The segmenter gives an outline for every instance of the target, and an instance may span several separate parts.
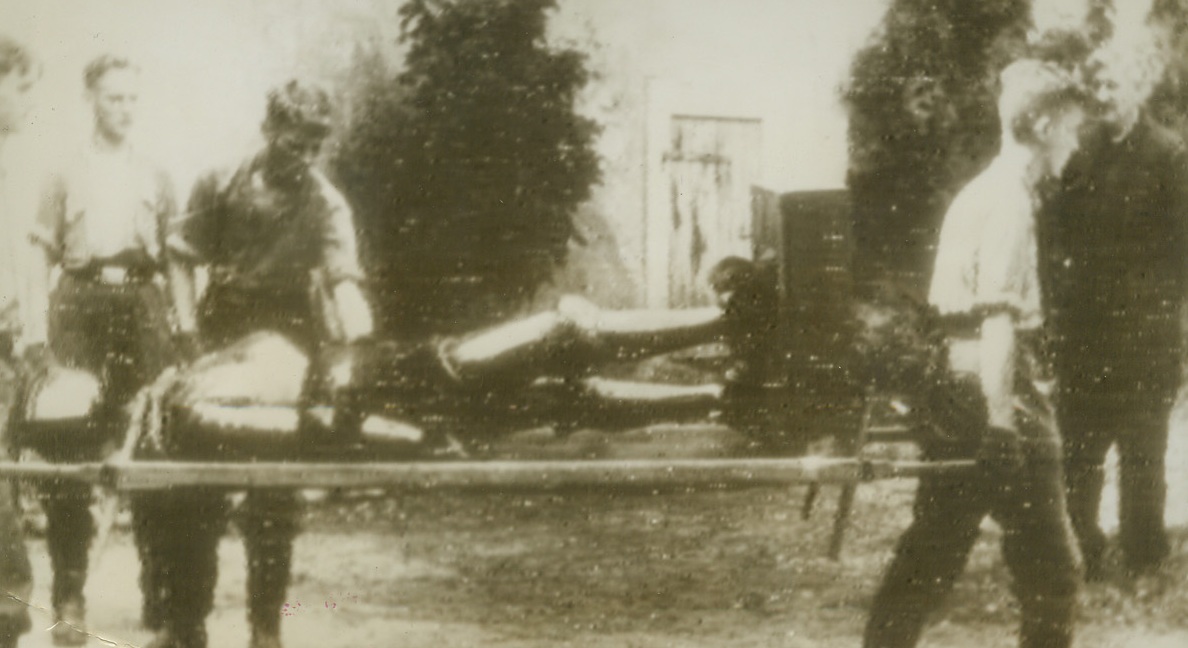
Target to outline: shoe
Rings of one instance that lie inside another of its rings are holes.
[[[176,648],[178,645],[173,634],[164,630],[156,632],[152,638],[142,648]]]
[[[248,648],[283,648],[279,635],[263,632],[253,631],[250,643]]]
[[[19,639],[21,635],[28,631],[29,627],[29,623],[27,615],[16,619],[13,619],[8,617],[0,618],[0,648],[17,648]]]
[[[56,611],[55,618],[55,624],[51,631],[52,645],[65,647],[85,645],[88,639],[85,624],[85,609],[83,603],[78,600],[69,600]]]
[[[207,648],[207,638],[204,626],[198,626],[185,633],[178,632],[167,628],[157,632],[149,642],[141,648]]]
[[[154,633],[160,633],[164,628],[164,617],[159,604],[155,605],[151,603],[146,595],[141,614],[141,627]]]
[[[1153,539],[1151,546],[1145,547],[1140,551],[1133,550],[1124,552],[1124,560],[1128,574],[1133,577],[1145,575],[1158,572],[1170,554],[1170,547],[1165,535],[1160,538]]]

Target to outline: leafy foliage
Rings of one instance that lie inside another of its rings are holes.
[[[575,99],[589,78],[583,53],[549,46],[545,40],[547,18],[556,0],[412,0],[401,7],[402,40],[407,49],[404,68],[396,75],[387,72],[378,56],[362,57],[356,73],[362,84],[348,131],[332,165],[336,174],[355,205],[365,237],[364,254],[376,283],[385,327],[402,335],[465,329],[509,314],[527,299],[565,257],[574,230],[572,215],[601,176],[593,142],[599,126],[574,112]]]
[[[851,160],[848,178],[854,204],[859,279],[868,281],[884,276],[920,289],[931,263],[936,235],[945,210],[954,193],[986,163],[998,147],[997,75],[1008,62],[1023,55],[1048,60],[1071,68],[1085,61],[1090,51],[1112,36],[1113,0],[1090,0],[1085,23],[1080,30],[1045,34],[1038,43],[1027,44],[1025,34],[1030,24],[1029,0],[989,0],[973,3],[956,0],[893,0],[879,31],[855,60],[846,97],[850,115]],[[1148,103],[1148,112],[1163,124],[1180,131],[1188,130],[1188,0],[1155,0],[1150,19],[1165,26],[1171,36],[1172,53],[1165,77]]]
[[[920,275],[931,263],[935,234],[951,196],[988,160],[998,146],[999,129],[995,102],[998,72],[1023,48],[1030,14],[1028,0],[989,0],[973,3],[958,0],[893,0],[879,32],[855,60],[846,97],[850,115],[851,162],[848,176],[854,207],[859,280],[889,273],[909,284],[920,284]]]
[[[1150,100],[1150,111],[1160,122],[1181,132],[1188,131],[1188,0],[1156,0],[1152,10],[1153,17],[1163,22],[1171,36],[1171,55],[1168,60],[1168,68],[1161,83],[1156,89]]]

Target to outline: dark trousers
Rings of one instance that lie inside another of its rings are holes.
[[[13,639],[31,628],[27,606],[32,588],[32,573],[21,525],[21,514],[16,500],[12,481],[0,479],[0,646],[7,639]],[[0,455],[8,457],[7,426],[11,406],[14,401],[17,373],[14,364],[8,356],[8,348],[0,358]]]
[[[1021,348],[1015,403],[1019,428],[1024,440],[1025,465],[1008,480],[979,471],[962,474],[924,476],[920,480],[913,509],[913,521],[898,543],[891,563],[874,598],[864,637],[865,648],[902,648],[916,646],[928,617],[951,589],[963,569],[978,536],[981,521],[988,513],[1003,529],[1003,555],[1014,579],[1013,588],[1023,611],[1019,645],[1025,648],[1063,648],[1071,645],[1077,594],[1080,582],[1080,562],[1067,513],[1058,435],[1047,398],[1030,379],[1038,370],[1034,357],[1025,346]],[[931,448],[925,448],[925,455],[936,458]]]
[[[138,496],[134,504],[134,518],[153,568],[146,578],[146,623],[169,630],[183,648],[206,647],[205,619],[212,610],[214,588],[217,577],[217,546],[230,515],[226,493],[215,489],[183,488]],[[281,613],[290,579],[293,542],[299,531],[303,509],[296,491],[279,489],[251,489],[233,519],[243,534],[248,562],[248,617],[253,634],[278,635]],[[246,292],[212,285],[200,305],[198,329],[207,348],[220,348],[255,331],[274,330],[287,336],[311,356],[314,363],[321,335],[305,290]]]
[[[141,494],[134,500],[133,525],[146,551],[141,583],[145,596],[145,623],[154,629],[169,629],[180,644],[177,648],[204,648],[206,644],[205,620],[212,610],[218,571],[218,543],[225,531],[230,514],[229,498],[222,492],[211,489],[184,488]],[[290,490],[257,489],[250,492],[234,516],[244,538],[248,561],[248,618],[254,633],[279,634],[280,610],[284,603],[290,578],[293,541],[299,531],[302,510],[296,493]]]
[[[1090,577],[1099,577],[1107,541],[1098,521],[1105,475],[1104,464],[1109,448],[1117,443],[1119,462],[1120,543],[1128,568],[1140,570],[1159,564],[1170,553],[1170,546],[1164,523],[1166,496],[1165,457],[1168,443],[1168,419],[1179,379],[1152,374],[1145,383],[1138,381],[1119,386],[1118,390],[1107,393],[1100,389],[1065,389],[1057,403],[1060,425],[1065,434],[1064,445],[1069,511]]]
[[[56,359],[66,366],[90,371],[102,381],[103,395],[91,423],[98,427],[98,433],[79,434],[85,442],[52,448],[45,453],[48,461],[95,461],[116,447],[128,425],[126,406],[138,390],[153,380],[173,358],[166,303],[161,290],[151,282],[110,285],[65,273],[51,299],[49,343]],[[51,600],[56,610],[68,601],[82,602],[88,564],[88,550],[95,527],[89,507],[92,497],[91,485],[66,480],[46,483],[41,490],[47,521],[47,545],[54,574]]]

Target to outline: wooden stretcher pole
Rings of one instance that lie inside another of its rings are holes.
[[[0,462],[0,478],[47,479],[71,479],[100,484],[118,491],[154,490],[191,486],[235,489],[253,487],[304,488],[365,488],[380,487],[426,489],[557,488],[567,486],[677,486],[723,484],[786,484],[811,482],[851,484],[863,481],[917,477],[924,473],[962,471],[974,467],[974,461],[939,462],[863,460],[852,458],[803,457],[789,458],[645,460],[491,461],[351,463],[250,463],[159,461],[65,464]]]
[[[16,479],[33,481],[52,480],[71,480],[97,484],[103,482],[106,469],[105,464],[96,462],[71,464],[67,463],[25,462],[3,461],[0,464],[0,478],[7,479]]]

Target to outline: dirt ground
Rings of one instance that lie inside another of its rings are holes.
[[[885,482],[861,486],[841,561],[832,562],[824,554],[837,489],[824,488],[820,505],[808,521],[799,516],[804,488],[699,489],[666,491],[585,491],[470,494],[434,492],[387,498],[329,497],[311,506],[307,532],[298,541],[294,583],[282,626],[287,648],[492,647],[827,647],[857,646],[870,599],[895,539],[907,523],[913,482]],[[1168,512],[1174,535],[1174,557],[1160,574],[1136,580],[1115,576],[1084,591],[1078,645],[1087,648],[1188,647],[1188,408],[1179,409],[1174,427]],[[989,522],[957,590],[925,635],[923,646],[1013,647],[1017,612],[997,546],[998,528]],[[95,646],[139,646],[149,635],[138,627],[137,563],[128,533],[117,530],[100,553],[88,587]],[[211,619],[212,647],[246,645],[243,550],[237,538],[228,535],[221,547],[221,570],[215,613]],[[43,541],[31,540],[37,583],[35,605],[48,600],[48,564]],[[36,609],[34,630],[21,644],[27,648],[48,646],[49,614]],[[1108,503],[1103,514],[1110,525],[1117,517]]]

